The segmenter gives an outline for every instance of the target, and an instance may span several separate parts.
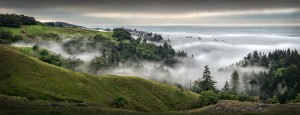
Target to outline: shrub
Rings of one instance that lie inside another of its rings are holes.
[[[258,99],[252,96],[244,95],[246,94],[242,94],[238,96],[238,100],[241,101],[249,101],[253,102],[258,101]]]
[[[102,42],[110,40],[110,39],[105,37],[101,34],[97,34],[93,39],[94,42]]]
[[[31,48],[34,50],[38,50],[39,49],[38,45],[35,45]]]
[[[22,38],[22,37],[18,35],[13,36],[13,34],[11,32],[7,31],[0,31],[0,44],[10,44],[14,42],[16,42],[23,39]]]
[[[279,103],[279,100],[277,96],[273,96],[273,97],[266,100],[266,103],[272,104]]]
[[[200,105],[203,106],[217,103],[218,99],[218,98],[217,94],[212,91],[204,91],[200,93],[199,100]]]
[[[112,103],[112,107],[117,108],[124,108],[124,105],[128,103],[126,99],[124,97],[120,96],[120,97],[115,98]]]
[[[300,102],[300,94],[299,92],[293,101],[294,102]]]
[[[40,53],[41,56],[48,56],[49,54],[50,53],[46,50],[42,50]]]
[[[182,85],[177,83],[175,83],[175,86],[179,89],[181,90],[179,91],[184,91],[184,89]]]
[[[238,98],[238,96],[230,92],[229,92],[225,91],[227,92],[222,92],[218,94],[219,99],[222,100],[237,100]]]

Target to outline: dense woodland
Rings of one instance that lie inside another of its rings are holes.
[[[64,22],[44,22],[44,24],[46,24],[50,26],[57,27],[70,27],[77,28],[75,27],[82,28],[82,26],[79,26],[77,25]]]
[[[214,92],[219,95],[219,99],[238,99],[243,98],[247,100],[255,100],[254,97],[258,97],[266,102],[271,103],[277,103],[298,102],[300,98],[300,56],[297,50],[289,50],[291,49],[283,50],[277,50],[279,49],[269,52],[268,55],[255,51],[253,53],[249,53],[244,59],[233,65],[224,69],[222,68],[218,71],[227,71],[234,70],[234,72],[232,73],[230,82],[226,82],[223,89],[219,91],[214,88],[215,81],[213,81],[207,66],[206,65],[205,69],[203,73],[203,77],[195,81],[192,90],[198,93],[208,93],[205,91],[210,91]],[[254,71],[250,72],[239,72],[233,69],[240,67],[261,67],[268,68],[268,71],[263,71],[256,73]],[[243,90],[241,88],[242,86]]]
[[[21,26],[22,25],[35,25],[36,23],[36,22],[35,18],[22,15],[10,14],[0,14],[0,26],[11,27],[15,27],[17,28]]]

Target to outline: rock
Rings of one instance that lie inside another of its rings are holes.
[[[77,106],[88,107],[88,104],[86,103],[78,103]]]

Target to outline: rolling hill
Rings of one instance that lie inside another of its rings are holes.
[[[12,48],[2,45],[0,47],[0,93],[4,95],[24,97],[29,100],[45,100],[57,102],[67,102],[78,103],[83,102],[95,106],[111,108],[113,100],[119,97],[122,97],[126,99],[128,103],[124,107],[125,109],[137,111],[159,111],[182,110],[193,108],[197,105],[198,95],[188,91],[181,91],[177,88],[169,85],[132,76],[116,76],[112,75],[96,76],[70,71],[59,67],[48,64],[26,55]]]

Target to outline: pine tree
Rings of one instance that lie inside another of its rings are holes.
[[[232,86],[231,90],[235,93],[237,93],[237,92],[239,88],[239,84],[240,86],[239,81],[239,75],[237,71],[235,70],[231,75],[231,86]]]
[[[212,80],[211,72],[210,71],[208,65],[206,65],[204,70],[202,80],[201,85],[204,91],[212,90],[215,91],[216,90],[215,86],[214,86],[216,82]]]
[[[226,81],[224,86],[222,90],[223,91],[229,91],[230,90],[229,85],[230,84]]]

